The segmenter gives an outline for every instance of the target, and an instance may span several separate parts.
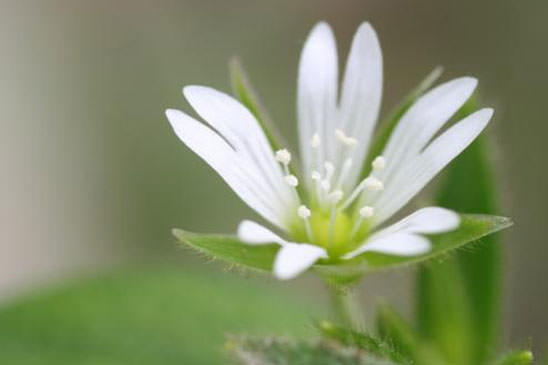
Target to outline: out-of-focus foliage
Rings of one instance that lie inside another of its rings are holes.
[[[117,364],[211,364],[222,363],[222,346],[227,331],[257,334],[274,332],[301,336],[312,332],[308,324],[310,315],[319,315],[314,306],[299,300],[288,293],[236,275],[216,274],[203,270],[152,267],[108,276],[83,282],[15,303],[0,310],[0,364],[12,365]]]

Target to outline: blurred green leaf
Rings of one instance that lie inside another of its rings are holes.
[[[321,274],[333,282],[343,284],[350,282],[364,274],[422,262],[430,259],[443,257],[456,249],[460,248],[477,240],[485,236],[510,226],[513,223],[507,218],[495,216],[465,214],[461,216],[461,223],[458,229],[454,231],[442,234],[428,236],[432,244],[432,249],[425,254],[411,257],[397,256],[387,255],[374,252],[367,252],[351,260],[342,260],[336,263],[317,264],[313,267]]]
[[[258,281],[208,270],[185,261],[185,265],[160,266],[146,266],[77,281],[30,296],[14,300],[0,308],[0,364],[5,365],[148,365],[152,364],[171,365],[189,364],[194,365],[223,364],[221,351],[227,331],[238,332],[242,331],[254,335],[262,335],[274,332],[285,333],[299,338],[312,336],[316,331],[308,325],[310,316],[322,316],[326,313],[308,298]]]
[[[377,324],[378,330],[383,339],[393,344],[394,348],[411,360],[413,364],[430,365],[442,365],[446,363],[442,357],[433,346],[422,340],[414,328],[408,323],[395,311],[386,304],[382,304],[378,306]]]
[[[490,236],[483,239],[481,245],[475,245],[473,250],[459,252],[455,257],[442,263],[433,263],[420,269],[418,276],[418,309],[421,334],[430,340],[434,341],[452,364],[484,364],[492,354],[498,330],[498,301],[500,290],[500,247],[495,236]],[[437,204],[463,212],[492,213],[496,211],[494,182],[487,155],[486,136],[481,136],[470,147],[453,162],[438,195]],[[478,108],[473,97],[458,113],[459,120]]]
[[[443,67],[439,66],[431,71],[406,97],[402,103],[391,113],[389,118],[381,124],[381,128],[377,133],[369,150],[362,172],[362,177],[364,178],[368,176],[371,170],[371,164],[374,158],[381,154],[389,138],[400,119],[413,104],[420,97],[434,85],[441,75],[443,71]]]
[[[238,337],[230,337],[226,344],[226,348],[229,353],[239,364],[250,365],[288,365],[292,364],[305,365],[392,365],[399,364],[386,359],[380,358],[372,354],[357,348],[343,346],[337,342],[321,341],[312,342],[304,341],[297,341],[285,338],[277,338],[273,337],[263,338],[255,338],[240,336]]]
[[[529,350],[514,350],[502,356],[495,364],[498,365],[528,365],[532,363],[533,359],[533,353]]]

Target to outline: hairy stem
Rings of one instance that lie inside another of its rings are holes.
[[[354,286],[336,286],[331,284],[327,284],[332,306],[333,315],[335,320],[341,324],[349,328],[360,331],[365,331],[365,322],[358,298],[358,289]]]

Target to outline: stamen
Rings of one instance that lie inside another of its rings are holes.
[[[361,208],[360,207],[359,214],[360,216],[365,219],[366,218],[370,218],[374,213],[374,208],[369,206],[365,206]]]
[[[293,175],[286,175],[284,179],[285,179],[285,181],[289,186],[294,187],[298,186],[299,182],[297,177]]]
[[[358,141],[354,138],[348,136],[340,129],[336,129],[335,134],[337,139],[343,144],[347,146],[352,148],[356,146]]]
[[[378,171],[383,170],[386,166],[386,159],[382,156],[378,156],[373,160],[372,165],[373,170]]]
[[[342,190],[338,189],[333,191],[328,195],[328,200],[332,205],[336,205],[343,197],[344,194]]]
[[[276,160],[286,166],[290,163],[291,159],[291,153],[286,149],[281,149],[277,151],[276,150],[275,156]]]
[[[374,213],[374,208],[369,206],[363,206],[363,207],[359,209],[359,216],[354,225],[352,229],[350,234],[350,238],[353,239],[355,235],[356,235],[365,219],[367,219],[371,217]]]
[[[319,137],[318,133],[315,133],[311,138],[310,142],[310,146],[315,149],[318,148],[321,142],[320,135]]]
[[[381,180],[378,179],[374,177],[369,177],[364,180],[365,185],[364,186],[364,187],[369,190],[376,191],[382,190],[384,189],[384,185]]]
[[[303,219],[307,219],[310,217],[311,213],[310,209],[305,206],[306,205],[302,205],[297,209],[297,213],[299,217]]]
[[[317,171],[312,171],[311,176],[312,180],[317,181],[319,181],[321,178],[321,174]]]
[[[311,212],[309,208],[304,205],[302,205],[297,209],[297,213],[299,217],[303,219],[305,226],[306,231],[309,241],[313,241],[313,234],[310,223],[309,219],[311,215]]]
[[[321,180],[320,184],[321,188],[325,191],[328,191],[330,189],[331,185],[330,181],[325,179],[323,180]]]
[[[383,183],[379,179],[370,176],[364,179],[354,190],[346,200],[341,206],[342,211],[343,210],[350,206],[355,199],[356,199],[363,189],[367,188],[369,190],[377,191],[385,189]]]

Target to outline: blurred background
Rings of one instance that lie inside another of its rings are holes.
[[[246,278],[216,263],[205,265],[202,258],[178,247],[169,231],[174,226],[200,232],[233,232],[240,219],[254,215],[206,165],[178,142],[162,113],[167,106],[190,111],[181,94],[181,85],[202,84],[229,91],[227,63],[231,56],[239,55],[275,121],[294,146],[296,140],[295,113],[296,75],[299,53],[307,33],[318,20],[327,20],[335,30],[341,57],[346,57],[351,38],[360,21],[369,20],[378,32],[383,50],[385,70],[384,115],[437,64],[445,67],[444,79],[462,75],[478,76],[482,103],[496,108],[496,117],[488,131],[493,138],[502,202],[499,214],[514,218],[515,226],[504,233],[504,345],[532,344],[541,352],[548,346],[548,253],[546,141],[548,129],[545,118],[548,53],[547,2],[538,0],[456,1],[413,0],[399,1],[222,1],[216,0],[108,1],[0,0],[0,161],[0,349],[13,363],[44,364],[29,349],[57,363],[82,356],[80,363],[147,363],[145,352],[156,353],[167,365],[182,353],[197,363],[215,360],[217,353],[203,361],[199,349],[221,348],[224,333],[251,330],[298,334],[309,333],[308,318],[324,309],[310,309],[322,293],[320,284],[309,276],[284,286],[264,278]],[[368,311],[372,311],[375,297],[383,297],[411,313],[412,269],[367,278]]]

